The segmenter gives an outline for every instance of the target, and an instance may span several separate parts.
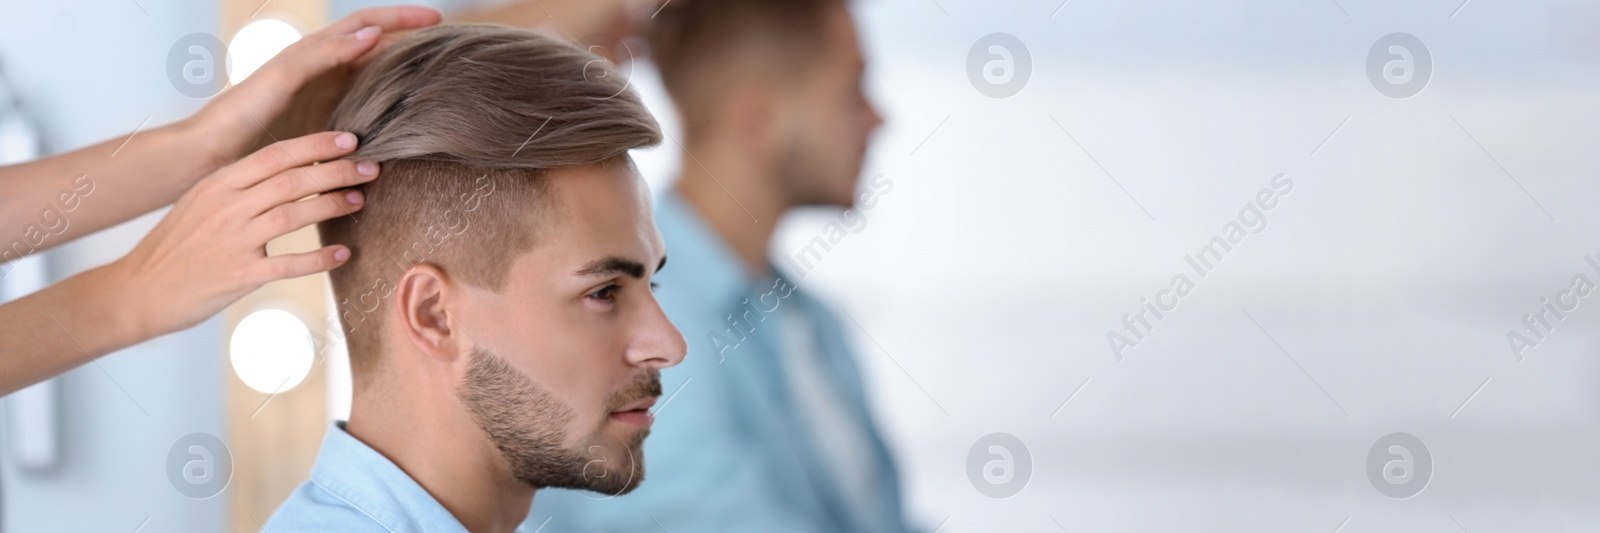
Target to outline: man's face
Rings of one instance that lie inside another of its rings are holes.
[[[800,84],[787,98],[788,118],[783,161],[778,162],[782,182],[795,205],[818,205],[851,206],[870,135],[883,121],[867,99],[863,89],[865,65],[853,21],[847,6],[832,7],[828,16],[826,42],[817,61]]]
[[[643,464],[640,445],[653,421],[648,409],[661,394],[658,370],[680,363],[687,350],[683,336],[669,321],[654,298],[650,280],[666,259],[662,238],[653,224],[649,193],[630,162],[550,170],[547,203],[552,209],[550,218],[542,222],[532,250],[515,259],[501,292],[468,287],[468,303],[459,322],[473,325],[467,331],[476,345],[459,386],[461,402],[507,461],[513,475],[533,487],[581,488],[612,494],[628,492],[642,480]]]

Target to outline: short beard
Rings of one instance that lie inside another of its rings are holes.
[[[649,430],[638,431],[627,443],[598,431],[582,439],[574,449],[565,448],[566,433],[563,429],[575,416],[573,411],[502,360],[482,348],[474,348],[464,382],[458,392],[465,407],[508,463],[514,478],[535,489],[550,487],[588,490],[612,496],[625,494],[637,487],[644,477],[642,443]],[[641,398],[660,395],[659,371],[652,370],[640,374],[626,386],[607,397],[603,415],[608,417],[612,411]]]
[[[838,198],[830,189],[831,176],[826,165],[821,165],[816,151],[798,130],[791,130],[782,148],[781,159],[775,169],[779,187],[784,191],[789,206],[823,206],[849,209],[854,207],[854,189],[844,192],[844,198]]]

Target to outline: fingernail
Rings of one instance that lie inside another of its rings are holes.
[[[365,176],[373,176],[378,173],[379,167],[377,163],[370,161],[363,161],[358,163],[356,167],[358,172],[359,173]]]
[[[353,204],[361,204],[364,200],[364,196],[358,191],[353,191],[353,190],[346,193],[346,197],[349,202]]]
[[[350,254],[349,249],[345,248],[338,248],[334,253],[334,258],[338,261],[343,261],[349,258]]]
[[[381,28],[377,26],[369,26],[361,29],[354,33],[354,37],[358,40],[363,41],[370,40],[378,36],[381,31]]]
[[[335,142],[336,146],[346,150],[353,149],[357,144],[357,139],[353,134],[347,132],[336,135]]]

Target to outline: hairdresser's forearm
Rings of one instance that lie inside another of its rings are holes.
[[[19,165],[0,167],[0,247],[6,254],[0,262],[44,250],[128,220],[172,203],[191,185],[223,164],[215,138],[191,119],[123,135],[95,145]]]
[[[114,263],[78,275],[17,300],[0,306],[0,395],[6,395],[29,385],[63,373],[96,358],[144,340],[150,336],[147,325],[138,323],[140,312],[131,305],[136,297],[127,292],[136,285],[124,281],[117,283]]]

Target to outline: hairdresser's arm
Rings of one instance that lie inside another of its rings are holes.
[[[364,199],[355,191],[320,195],[297,202],[311,194],[370,182],[378,173],[377,163],[332,160],[353,152],[358,140],[349,133],[326,132],[275,143],[203,179],[181,197],[164,219],[127,256],[0,307],[0,396],[138,342],[191,327],[264,283],[331,270],[349,260],[350,249],[336,245],[305,253],[266,256],[267,241],[320,221],[359,211]]]
[[[0,245],[6,249],[2,262],[47,249],[122,222],[172,203],[200,179],[277,139],[287,139],[325,129],[326,122],[354,71],[369,60],[382,32],[412,29],[438,23],[440,15],[430,8],[403,6],[359,10],[290,46],[244,82],[221,93],[194,116],[169,125],[147,128],[89,147],[22,164],[0,167]]]

